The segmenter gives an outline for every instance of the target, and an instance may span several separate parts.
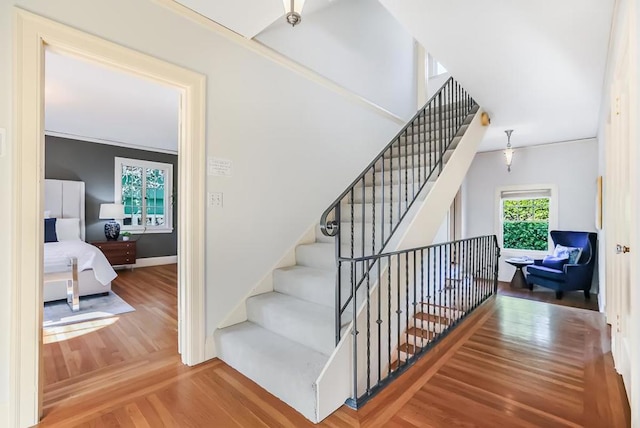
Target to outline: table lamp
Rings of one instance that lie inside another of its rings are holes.
[[[115,220],[122,220],[124,217],[124,205],[116,203],[105,203],[100,205],[99,219],[104,220],[110,220],[104,225],[105,236],[108,241],[114,241],[118,239],[120,232],[120,224]]]

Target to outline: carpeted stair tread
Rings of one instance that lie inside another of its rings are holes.
[[[316,242],[315,243],[298,245],[296,248],[296,256],[297,264],[299,265],[321,269],[336,269],[335,254],[335,247],[334,243]]]
[[[335,293],[336,269],[321,269],[298,265],[287,267],[274,270],[273,277],[274,290],[280,293],[295,297],[310,302],[333,308],[335,305]]]
[[[288,339],[299,343],[325,355],[330,355],[335,348],[335,335],[334,328],[335,310],[330,307],[310,302],[278,292],[270,292],[251,297],[247,301],[247,312],[248,320],[280,335]]]
[[[217,330],[215,336],[216,347],[220,359],[252,380],[311,420],[316,422],[316,381],[328,360],[327,356],[277,334],[251,322],[244,322],[226,328]]]

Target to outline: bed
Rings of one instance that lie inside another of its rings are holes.
[[[74,310],[78,309],[78,297],[104,293],[111,291],[111,282],[117,275],[102,252],[96,247],[85,242],[85,199],[84,182],[46,179],[45,184],[45,240],[53,241],[44,243],[44,267],[43,298],[44,302],[67,299]],[[71,292],[75,298],[75,305],[71,300]],[[52,230],[52,226],[55,231],[55,239]]]

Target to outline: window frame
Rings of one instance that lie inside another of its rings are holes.
[[[503,219],[503,199],[536,199],[535,193],[549,193],[549,231],[558,229],[558,201],[557,197],[558,193],[556,184],[537,184],[531,185],[503,186],[496,189],[495,198],[495,231],[501,251],[503,256],[512,257],[523,256],[542,257],[553,251],[554,245],[550,235],[547,236],[548,244],[547,250],[532,250],[504,248]],[[513,193],[520,192],[533,194],[530,198],[517,197],[511,198],[503,198],[503,194],[507,192]]]
[[[133,234],[154,233],[172,233],[174,229],[173,224],[173,164],[137,159],[119,157],[115,157],[114,162],[114,199],[115,203],[122,203],[122,169],[123,165],[135,167],[163,170],[165,171],[165,181],[164,185],[165,189],[164,210],[164,224],[160,226],[149,226],[145,224],[137,226],[131,225],[124,225],[124,220],[118,220],[122,231],[127,231]],[[145,213],[146,209],[146,202],[143,201],[142,212]],[[142,188],[143,194],[146,194],[146,189]]]

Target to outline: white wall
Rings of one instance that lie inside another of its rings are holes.
[[[535,184],[556,184],[558,191],[558,230],[571,230],[595,231],[595,213],[596,181],[598,173],[598,151],[596,139],[574,141],[515,149],[511,173],[507,172],[502,151],[477,153],[463,185],[463,237],[470,237],[491,234],[496,234],[496,189],[503,186]],[[516,269],[501,260],[511,255],[503,251],[499,268],[499,281],[510,281]]]
[[[375,102],[396,114],[407,119],[415,114],[415,101],[409,103],[416,95],[413,38],[389,13],[378,1],[366,0],[337,1],[315,13],[307,14],[303,12],[302,22],[293,29],[281,18],[256,37],[260,42],[313,69],[343,86]]]
[[[11,128],[12,120],[11,74],[12,48],[10,43],[12,26],[11,16],[4,0],[0,0],[0,128],[6,129],[7,135],[4,149],[0,146],[0,200],[6,204],[12,198],[11,185],[11,144],[12,132]],[[6,326],[0,330],[0,424],[5,423],[3,417],[8,405],[9,363],[9,334],[11,298],[11,272],[10,242],[11,233],[0,233],[0,325]],[[3,208],[0,212],[0,224],[6,225],[11,223],[11,210]],[[9,202],[9,206],[13,205]]]
[[[0,0],[0,128],[8,128],[8,153],[0,159],[0,200],[11,201],[12,146],[19,143],[11,139],[12,68],[12,4],[17,5],[68,25],[207,75],[207,155],[232,159],[234,167],[232,178],[208,177],[207,191],[224,191],[224,208],[207,211],[207,253],[206,290],[207,333],[211,334],[219,322],[280,258],[314,221],[318,221],[322,211],[398,130],[400,125],[381,115],[236,44],[151,2],[140,0],[113,0],[109,2],[80,2],[69,0],[46,2],[35,0]],[[9,233],[0,233],[0,325],[9,325],[12,260]],[[9,339],[7,328],[0,330],[0,412],[8,399]],[[10,210],[0,210],[0,224],[11,226]],[[413,106],[414,99],[407,99],[407,105]]]

